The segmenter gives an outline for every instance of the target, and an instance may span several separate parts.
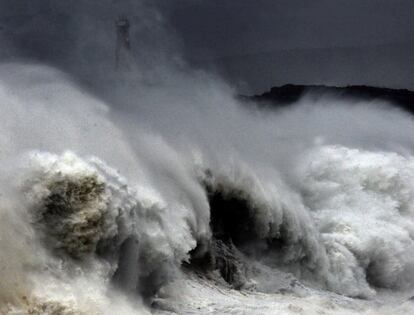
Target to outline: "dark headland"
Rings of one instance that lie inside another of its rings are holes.
[[[343,98],[351,98],[355,100],[368,101],[378,100],[383,101],[388,101],[393,103],[399,107],[408,111],[414,114],[414,92],[406,89],[394,89],[359,85],[357,85],[342,87],[315,85],[298,85],[289,84],[278,87],[273,87],[269,91],[262,94],[249,97],[244,97],[242,98],[252,100],[264,106],[281,107],[292,104],[305,95],[309,95],[314,98],[323,97],[321,96],[328,95],[337,96]]]

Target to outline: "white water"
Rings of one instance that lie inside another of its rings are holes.
[[[411,153],[413,124],[410,115],[375,104],[352,105],[346,100],[322,99],[314,103],[305,99],[291,109],[264,115],[241,107],[230,96],[220,92],[220,106],[213,104],[202,114],[206,121],[197,126],[180,124],[180,134],[167,133],[165,127],[155,131],[159,121],[173,125],[161,104],[151,129],[141,127],[146,118],[136,118],[138,126],[131,126],[125,117],[114,113],[102,102],[82,91],[56,71],[42,66],[2,65],[1,89],[1,180],[0,297],[1,313],[8,314],[137,314],[174,312],[180,314],[243,313],[272,314],[276,310],[283,314],[406,314],[413,304],[409,299],[414,285],[413,235],[414,159]],[[225,194],[236,193],[250,205],[255,237],[236,252],[245,282],[240,291],[231,288],[217,272],[201,274],[182,267],[198,244],[207,246],[211,237],[208,196],[203,182]],[[267,248],[266,240],[282,237],[284,248]],[[183,122],[194,115],[192,123],[199,118],[191,109],[173,120]],[[372,129],[380,130],[380,135],[371,134]]]
[[[271,111],[240,103],[234,97],[234,91],[217,76],[189,69],[171,46],[160,16],[139,1],[130,6],[130,12],[136,12],[138,25],[155,37],[150,39],[161,47],[141,47],[129,72],[115,73],[103,56],[112,54],[112,27],[100,22],[103,17],[112,19],[112,8],[102,0],[102,8],[80,4],[75,8],[58,7],[72,14],[82,11],[79,28],[80,43],[102,54],[86,63],[80,46],[67,53],[80,63],[62,62],[61,68],[69,69],[79,81],[57,69],[37,64],[17,62],[0,64],[0,310],[0,314],[95,314],[114,315],[149,314],[408,314],[413,310],[414,281],[414,122],[410,115],[380,101],[363,102],[332,96],[315,98],[305,97],[289,108]],[[236,245],[215,239],[210,223],[212,212],[208,191],[220,194],[224,199],[239,198],[250,213],[234,215],[235,233],[244,240]],[[227,274],[223,275],[218,263],[209,268],[202,268],[190,258],[212,253],[224,264]],[[236,280],[232,284],[225,281],[226,275]]]

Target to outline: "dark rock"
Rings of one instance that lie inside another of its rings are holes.
[[[249,96],[242,96],[241,98],[246,101],[254,101],[260,105],[273,107],[277,108],[289,105],[297,101],[305,95],[309,95],[315,98],[321,97],[325,95],[339,96],[343,98],[350,98],[365,101],[378,100],[391,102],[403,109],[411,113],[414,113],[414,92],[404,89],[395,89],[367,86],[351,86],[341,87],[317,85],[295,85],[289,84],[278,87],[274,87],[269,91],[259,95]]]

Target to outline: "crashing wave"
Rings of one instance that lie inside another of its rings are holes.
[[[35,228],[37,237],[49,252],[50,256],[47,269],[39,275],[35,270],[36,283],[43,281],[54,283],[66,282],[65,277],[85,278],[88,273],[96,274],[98,278],[92,281],[116,285],[123,291],[138,291],[144,296],[152,296],[178,269],[187,256],[193,245],[185,239],[186,231],[167,234],[172,227],[168,219],[166,204],[155,191],[148,187],[128,186],[127,181],[97,158],[82,159],[70,152],[59,155],[37,152],[30,155],[25,173],[22,178],[22,188],[25,194],[32,223]],[[34,310],[47,306],[33,306]]]
[[[372,152],[336,146],[326,146],[315,150],[304,160],[300,174],[303,179],[301,187],[304,199],[322,236],[330,257],[332,274],[342,278],[349,295],[354,290],[370,290],[367,288],[406,288],[413,285],[414,265],[414,234],[413,199],[414,159],[410,156],[405,157],[395,153],[383,152]]]
[[[292,273],[304,281],[309,281],[338,293],[353,297],[373,298],[379,288],[400,289],[410,288],[413,284],[414,258],[412,201],[413,195],[413,159],[395,153],[366,151],[337,146],[321,146],[313,150],[298,163],[296,174],[302,179],[297,196],[285,185],[265,182],[256,176],[215,174],[210,169],[202,180],[207,188],[211,209],[211,226],[213,238],[207,257],[214,262],[210,266],[217,268],[225,279],[236,287],[243,287],[242,283],[249,283],[250,268],[246,258],[253,257],[264,265]],[[239,250],[248,257],[240,258]]]
[[[217,172],[211,168],[202,174],[195,172],[209,202],[211,235],[209,239],[197,239],[197,234],[192,231],[185,216],[177,217],[177,213],[195,213],[191,211],[179,212],[186,205],[169,203],[149,185],[130,184],[113,169],[95,157],[83,159],[70,152],[59,155],[37,152],[29,154],[21,181],[30,219],[41,248],[46,250],[46,262],[36,262],[28,276],[34,284],[28,293],[20,293],[20,304],[34,314],[40,310],[54,314],[81,314],[90,301],[78,304],[78,295],[87,294],[81,283],[90,283],[94,291],[104,303],[97,301],[96,314],[107,314],[101,307],[109,303],[106,291],[115,288],[129,294],[136,292],[149,302],[154,301],[154,306],[164,305],[159,298],[170,284],[186,274],[196,273],[238,290],[303,294],[309,294],[309,286],[324,288],[347,296],[370,298],[381,288],[405,289],[413,286],[414,254],[413,190],[414,160],[394,153],[365,151],[337,146],[320,146],[311,151],[300,160],[295,173],[301,180],[299,190],[295,191],[279,178],[269,182],[259,175],[240,167]],[[72,302],[49,295],[52,290],[62,291],[73,297]],[[40,282],[48,289],[41,289]],[[141,303],[138,309],[145,311]]]

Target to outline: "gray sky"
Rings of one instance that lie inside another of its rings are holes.
[[[180,39],[188,60],[201,67],[214,66],[243,91],[260,92],[273,86],[289,83],[342,85],[361,84],[414,89],[414,1],[410,0],[180,0],[173,1],[163,0],[153,0],[161,9]]]
[[[187,49],[192,53],[203,55],[211,54],[219,56],[263,52],[282,49],[307,48],[322,48],[375,45],[414,41],[414,1],[410,0],[207,0],[203,1],[191,0],[154,0],[167,13],[173,26],[177,29],[183,40]]]
[[[0,36],[3,46],[0,56],[15,55],[58,64],[69,59],[85,58],[90,54],[90,59],[107,58],[112,55],[113,19],[115,12],[125,11],[132,19],[132,44],[135,49],[151,46],[153,52],[173,47],[180,47],[186,59],[196,66],[217,70],[243,91],[263,91],[274,85],[290,83],[347,85],[352,84],[365,84],[414,89],[414,1],[410,0],[146,0],[161,12],[171,37],[166,35],[147,23],[142,7],[132,0],[68,1],[38,0],[0,0]],[[72,53],[76,45],[77,54]],[[101,45],[106,40],[108,45]],[[100,45],[95,44],[101,39]]]

